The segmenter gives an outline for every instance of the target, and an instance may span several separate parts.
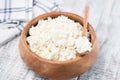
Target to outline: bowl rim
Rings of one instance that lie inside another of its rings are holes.
[[[58,14],[62,15],[66,14],[71,15],[74,17],[79,17],[77,18],[82,19],[83,22],[83,18],[82,17],[70,12],[48,12],[50,13],[46,13],[38,16],[29,21],[25,27],[24,28],[21,34],[21,38],[20,39],[23,43],[23,45],[27,51],[28,53],[29,51],[29,55],[30,53],[32,57],[33,56],[39,60],[50,64],[70,64],[80,60],[81,59],[86,55],[89,55],[91,53],[92,55],[91,51],[92,51],[94,46],[95,44],[95,40],[93,41],[92,46],[92,50],[91,49],[90,53],[87,51],[82,53],[85,54],[81,57],[76,57],[76,58],[64,61],[60,61],[50,60],[43,58],[34,52],[32,52],[32,51],[27,43],[26,39],[30,26],[29,24],[33,24],[31,23],[34,22],[37,20],[40,20],[36,18],[44,16],[48,15],[52,14],[50,15]],[[90,24],[88,22],[89,29],[90,27],[93,32],[93,35],[96,40],[95,30],[94,32],[94,30]],[[70,17],[68,16],[67,16],[68,18]],[[27,31],[24,30],[28,29],[27,30]],[[79,23],[81,24],[80,21]]]

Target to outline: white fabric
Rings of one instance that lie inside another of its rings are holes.
[[[33,8],[33,17],[35,17],[41,14],[50,12],[55,11],[60,11],[60,7],[59,9],[60,5],[58,3],[53,0],[36,0],[34,3],[35,6]]]
[[[15,20],[20,20],[24,21],[32,18],[32,14],[33,0],[0,0],[0,19],[2,23],[2,21]]]
[[[0,38],[1,36],[0,42],[0,46],[1,46],[6,43],[13,39],[14,37],[15,39],[15,36],[20,34],[24,27],[27,22],[27,21],[31,20],[31,18],[35,17],[41,14],[53,11],[59,11],[59,3],[58,5],[55,1],[51,0],[1,0],[0,3],[0,23],[1,21],[0,26]],[[13,27],[11,28],[8,27]]]

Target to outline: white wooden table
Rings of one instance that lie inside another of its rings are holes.
[[[70,5],[74,5],[71,7],[72,11],[70,12],[73,12],[82,16],[83,16],[84,7],[87,5],[89,5],[91,9],[89,20],[90,23],[94,28],[96,32],[100,42],[100,49],[97,61],[91,69],[79,77],[73,80],[120,80],[120,30],[120,0],[79,0],[79,4],[78,2],[71,3]],[[17,36],[16,38],[4,45],[0,47],[0,80],[48,80],[38,75],[28,68],[23,61],[20,56],[19,50],[18,48],[19,38],[21,37]],[[64,1],[66,3],[67,1],[68,0]],[[69,5],[68,6],[69,8]]]

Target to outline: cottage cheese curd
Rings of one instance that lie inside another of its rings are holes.
[[[53,60],[64,61],[76,58],[77,57],[76,55],[77,53],[75,52],[83,53],[81,52],[90,51],[91,49],[91,43],[89,41],[88,37],[82,37],[82,27],[79,23],[72,20],[67,17],[63,16],[58,16],[58,17],[53,19],[49,17],[47,20],[39,20],[38,24],[36,26],[32,26],[29,31],[29,35],[31,35],[27,37],[27,42],[29,43],[30,49],[41,57],[45,58],[49,60]]]

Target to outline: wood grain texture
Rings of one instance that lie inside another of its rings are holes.
[[[77,0],[80,2],[75,2],[71,5],[74,5],[71,12],[73,12],[82,16],[83,16],[83,12],[86,5],[89,5],[91,9],[89,18],[89,22],[91,23],[95,30],[98,36],[100,43],[100,50],[98,58],[96,63],[89,71],[85,73],[81,76],[78,78],[73,80],[120,80],[120,40],[120,30],[119,32],[120,26],[120,0]],[[11,41],[7,44],[1,47],[0,48],[0,80],[48,80],[36,74],[25,65],[22,60],[19,54],[18,47],[18,45],[19,37],[16,37],[15,39]],[[66,3],[68,2],[66,1],[65,1]]]

